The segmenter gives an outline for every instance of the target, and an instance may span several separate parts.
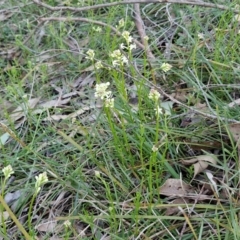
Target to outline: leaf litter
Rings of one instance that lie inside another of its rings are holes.
[[[71,81],[70,91],[69,86],[65,81],[60,88],[55,82],[49,85],[59,94],[51,96],[49,100],[44,97],[35,97],[22,104],[8,115],[13,123],[14,122],[16,130],[27,121],[29,109],[34,114],[40,114],[49,113],[42,120],[51,124],[51,121],[60,123],[64,120],[68,120],[73,124],[70,128],[68,124],[57,125],[59,127],[64,126],[63,129],[68,130],[72,128],[77,128],[74,124],[74,118],[81,118],[81,124],[84,120],[83,114],[85,114],[85,121],[91,123],[96,120],[96,115],[91,115],[96,106],[92,104],[92,96],[86,99],[82,98],[85,87],[92,88],[96,80],[90,73],[88,77],[85,75],[94,70],[93,64],[82,70],[81,74],[72,81]],[[186,183],[180,179],[168,178],[159,190],[159,194],[166,197],[174,198],[173,203],[181,204],[182,203],[186,204],[191,203],[194,199],[198,201],[211,200],[217,200],[212,193],[202,194],[198,187]],[[203,148],[200,141],[197,154],[193,150],[193,155],[191,159],[181,160],[182,165],[190,166],[194,165],[194,173],[192,182],[205,173],[209,182],[207,183],[212,186],[214,191],[217,192],[217,182],[221,181],[215,176],[214,171],[210,172],[212,167],[217,167],[217,156],[211,154],[210,149],[208,155],[201,155]],[[187,37],[186,33],[176,33],[174,25],[169,28],[168,38],[162,37],[158,41],[162,41],[167,45],[163,52],[166,57],[170,58],[174,51],[178,49],[178,42],[182,42]],[[86,46],[91,40],[87,37],[78,41],[73,38],[67,37],[63,40],[75,57],[81,53],[81,48]],[[43,232],[48,232],[55,233],[56,222],[49,218],[36,225],[36,230]],[[183,129],[192,124],[198,126],[202,120],[207,120],[204,116],[197,114],[193,111],[185,111],[186,118],[190,120],[191,124],[180,124]],[[167,114],[171,116],[178,107],[174,102],[164,99],[161,104]],[[48,67],[61,62],[50,62],[52,55],[43,51],[36,59],[38,63],[48,62]],[[238,124],[228,124],[228,128],[237,144],[239,151],[239,139],[240,133]],[[190,94],[180,90],[177,90],[171,95],[176,99],[182,102],[186,102]],[[206,103],[199,102],[192,107],[206,113],[210,112]],[[107,239],[102,232],[97,229],[104,226],[100,220],[96,225],[96,229],[94,229],[94,234],[102,239]],[[39,40],[36,45],[40,46],[46,34],[45,30],[38,33]],[[3,145],[8,144],[9,133],[4,133],[0,139]],[[171,45],[168,40],[177,35],[177,42]],[[238,99],[227,105],[230,107],[240,104]],[[199,46],[199,48],[207,47],[210,42],[204,41]],[[165,213],[169,215],[176,213],[176,209],[171,209]],[[43,143],[42,147],[38,148],[38,151],[42,151],[47,144]],[[194,139],[190,138],[189,146],[194,143]],[[70,132],[69,136],[74,138],[75,132]],[[174,18],[173,10],[170,8],[171,17]],[[77,104],[74,108],[70,105],[73,103]],[[75,101],[78,97],[81,102]],[[190,19],[185,20],[190,24]],[[61,114],[56,111],[61,109]],[[16,201],[12,195],[12,201]],[[182,123],[186,120],[181,118]],[[51,71],[56,71],[53,67]],[[224,202],[224,198],[219,200]],[[217,145],[212,148],[220,147]],[[226,184],[223,180],[222,185]],[[5,123],[6,119],[2,119]],[[59,72],[62,71],[59,67]]]

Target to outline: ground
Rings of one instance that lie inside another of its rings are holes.
[[[4,1],[0,2],[0,147],[1,185],[0,204],[1,224],[0,239],[92,239],[96,240],[139,239],[240,239],[239,191],[240,83],[239,47],[240,43],[240,13],[237,1],[174,1],[131,1],[111,1],[71,0],[62,2],[58,0],[46,0]]]

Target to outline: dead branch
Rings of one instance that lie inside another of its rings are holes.
[[[91,6],[82,7],[78,8],[74,7],[53,7],[38,0],[31,0],[38,5],[46,8],[52,11],[69,10],[69,11],[78,12],[91,10],[106,7],[110,7],[119,5],[130,4],[137,4],[137,3],[141,4],[156,3],[160,4],[169,3],[178,4],[193,5],[200,6],[208,8],[216,8],[222,10],[230,10],[237,14],[238,13],[240,12],[240,11],[236,9],[230,8],[227,6],[221,5],[219,4],[209,3],[199,0],[200,1],[194,0],[189,0],[191,1],[183,0],[124,0],[120,2],[116,2],[101,4],[99,4]]]
[[[135,24],[136,25],[141,41],[141,42],[145,47],[147,56],[150,61],[150,59],[154,60],[155,58],[155,57],[151,51],[148,45],[148,43],[145,39],[146,34],[145,31],[143,24],[143,22],[141,16],[140,10],[140,6],[137,2],[134,6],[135,18],[134,16]]]

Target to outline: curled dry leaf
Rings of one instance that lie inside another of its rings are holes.
[[[160,194],[166,196],[172,197],[177,196],[185,196],[189,194],[194,194],[195,192],[191,185],[187,184],[180,179],[175,179],[169,178],[160,188]]]
[[[216,156],[212,155],[201,155],[199,156],[195,156],[197,157],[187,160],[182,160],[182,164],[187,165],[192,165],[193,163],[194,169],[194,177],[192,178],[195,178],[197,174],[198,174],[204,171],[208,166],[210,162],[212,165],[216,165],[217,161],[216,160]]]

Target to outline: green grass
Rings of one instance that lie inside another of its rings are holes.
[[[138,47],[131,51],[121,50],[128,59],[128,63],[114,68],[109,54],[127,42],[108,27],[101,26],[102,32],[95,31],[97,24],[85,21],[70,21],[74,16],[102,22],[116,28],[120,32],[129,31],[132,37],[140,41],[134,22],[132,5],[122,5],[79,12],[66,11],[52,11],[27,0],[23,4],[13,0],[4,2],[3,9],[14,14],[0,24],[0,86],[1,90],[0,109],[0,139],[2,143],[0,149],[0,167],[12,166],[14,173],[9,179],[1,172],[0,216],[2,221],[0,235],[4,239],[49,239],[54,236],[63,239],[198,239],[239,239],[239,162],[238,143],[234,138],[236,130],[231,130],[229,118],[239,122],[239,105],[231,108],[227,105],[239,97],[239,42],[238,25],[233,11],[234,3],[226,2],[228,11],[181,4],[141,4],[142,14],[149,45],[156,59],[150,64],[145,50]],[[181,179],[195,188],[196,198],[185,197],[184,202],[178,203],[161,194],[160,187],[170,178]],[[196,156],[214,154],[217,159],[217,165],[208,167],[218,186],[219,196],[210,189],[214,186],[203,171],[194,178],[194,166],[185,166],[182,161]],[[110,82],[107,90],[111,91],[114,102],[114,108],[107,108],[100,99],[94,96],[96,84]],[[71,1],[64,4],[71,7],[89,6],[107,1]],[[41,185],[41,191],[36,190],[36,176],[45,171],[49,181]],[[40,17],[67,17],[68,21],[48,21],[38,25]],[[161,98],[155,101],[149,98],[150,89],[155,89],[161,93]],[[21,105],[23,110],[19,118],[13,117],[12,112]],[[167,214],[167,208],[182,207],[184,214],[178,209],[171,215]],[[161,68],[163,63],[172,64],[172,69],[165,73]],[[95,54],[93,61],[86,58],[88,49],[94,50]],[[20,190],[18,197],[9,202],[6,198]],[[170,106],[157,116],[155,108]],[[40,98],[33,107],[28,107],[30,99]],[[125,21],[124,28],[116,27],[122,17]],[[165,52],[168,42],[172,43],[170,55]],[[45,1],[52,6],[59,6],[59,1]],[[18,48],[15,54],[3,53],[12,48]],[[97,69],[93,64],[102,61],[103,68]],[[191,108],[203,112],[203,115],[192,112]],[[204,195],[209,197],[202,200],[199,195]],[[11,215],[6,219],[2,216],[6,213]],[[153,146],[159,147],[157,151],[152,150]],[[202,40],[198,34],[203,34]],[[168,34],[169,40],[164,39]]]

